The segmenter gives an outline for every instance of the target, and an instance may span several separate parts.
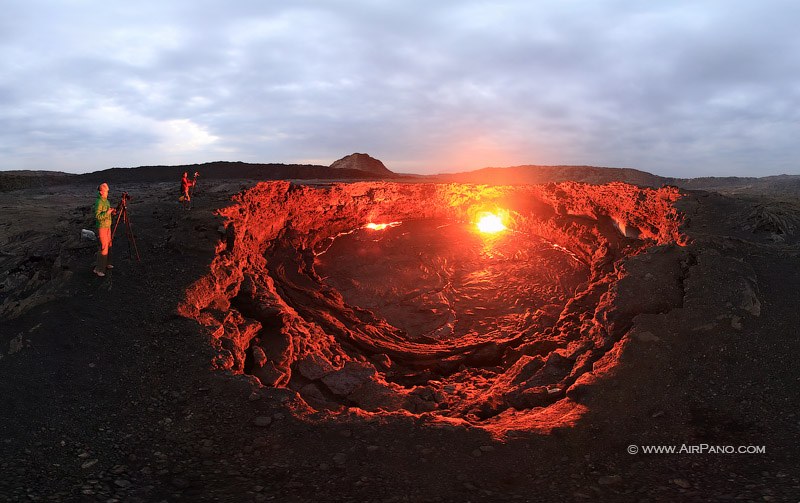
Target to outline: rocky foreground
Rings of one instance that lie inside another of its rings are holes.
[[[613,352],[614,368],[572,398],[581,413],[547,432],[520,429],[501,437],[478,425],[433,420],[423,415],[325,411],[309,412],[307,402],[291,389],[262,387],[256,378],[211,368],[220,356],[209,329],[177,312],[229,241],[224,220],[212,212],[231,205],[230,197],[251,183],[216,181],[201,188],[191,211],[179,209],[172,184],[134,183],[112,187],[112,202],[124,190],[132,194],[131,217],[142,262],[129,259],[125,237],[115,239],[115,269],[102,280],[90,274],[95,244],[80,239],[94,195],[94,185],[60,187],[47,191],[15,191],[0,195],[0,266],[2,327],[0,337],[0,501],[797,501],[800,497],[799,457],[800,407],[796,293],[800,287],[796,209],[792,202],[724,197],[706,193],[689,193],[675,203],[684,216],[680,232],[687,237],[684,247],[671,243],[624,260],[625,277],[616,285],[616,294],[630,306],[640,301],[643,314],[635,316]],[[647,302],[668,283],[676,303],[654,308]],[[649,446],[673,446],[675,453],[648,453]]]

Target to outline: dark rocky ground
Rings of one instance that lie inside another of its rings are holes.
[[[0,336],[0,501],[375,501],[800,501],[800,446],[800,377],[797,294],[800,289],[799,248],[794,228],[797,213],[793,204],[701,193],[689,195],[678,204],[688,217],[684,230],[694,241],[687,247],[664,246],[630,260],[628,279],[618,287],[631,299],[646,299],[650,290],[662,288],[659,278],[679,276],[682,302],[665,312],[638,316],[614,374],[590,388],[582,401],[588,410],[574,425],[547,433],[522,433],[499,441],[478,428],[432,425],[409,416],[395,418],[352,414],[349,419],[294,415],[299,404],[292,392],[260,387],[246,377],[208,370],[213,354],[202,326],[174,314],[187,286],[207,272],[221,222],[211,214],[247,183],[239,180],[203,186],[191,211],[182,211],[174,200],[174,184],[131,183],[111,187],[112,202],[123,189],[134,195],[130,207],[142,263],[128,259],[125,237],[115,239],[115,270],[102,280],[91,274],[95,245],[77,239],[94,196],[94,185],[57,187],[50,192],[18,191],[0,194],[0,268],[3,306]],[[764,446],[764,453],[742,454],[696,453],[645,454],[642,446],[667,445],[690,448],[701,446]]]

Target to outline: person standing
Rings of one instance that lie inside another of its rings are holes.
[[[99,245],[97,264],[93,271],[98,277],[105,277],[105,270],[113,268],[109,261],[109,253],[111,245],[111,229],[112,217],[116,210],[112,208],[107,198],[108,197],[109,187],[106,183],[102,183],[98,188],[98,196],[93,207],[98,233]]]
[[[195,179],[191,180],[188,177],[188,173],[184,172],[182,177],[181,184],[181,191],[182,195],[181,200],[183,204],[184,208],[190,207],[191,197],[190,193],[190,189],[195,185],[196,181],[197,173],[195,173]]]

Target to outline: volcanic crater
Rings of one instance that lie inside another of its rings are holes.
[[[645,189],[622,183],[591,185],[571,182],[520,186],[373,182],[309,186],[280,181],[261,183],[235,196],[232,205],[219,211],[224,220],[224,239],[219,242],[209,273],[190,287],[178,311],[206,326],[218,351],[213,367],[256,377],[263,385],[293,389],[307,406],[300,414],[322,413],[333,418],[346,411],[376,415],[415,415],[435,421],[469,424],[495,432],[562,425],[580,414],[580,398],[588,386],[614,368],[619,348],[637,313],[660,312],[675,305],[670,284],[652,289],[645,306],[618,285],[626,277],[626,259],[657,247],[685,244],[679,229],[681,218],[673,203],[681,197],[677,188]],[[492,233],[481,232],[475,225],[481,214],[501,215],[507,229]]]

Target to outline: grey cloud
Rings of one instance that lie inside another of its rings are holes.
[[[60,154],[103,152],[103,163],[119,152],[115,165],[132,165],[125,156],[133,150],[159,152],[165,138],[137,127],[186,119],[218,140],[193,152],[194,160],[304,161],[308,159],[333,160],[353,151],[365,151],[419,170],[466,169],[502,163],[576,163],[627,166],[668,174],[742,174],[757,168],[769,173],[798,170],[792,163],[797,126],[800,62],[794,57],[800,45],[793,22],[800,8],[785,0],[737,5],[726,2],[553,2],[327,2],[303,1],[286,4],[251,1],[228,3],[206,0],[198,2],[145,2],[117,7],[95,1],[68,8],[45,2],[12,2],[0,36],[0,54],[15,62],[0,78],[0,135],[4,159],[0,169],[26,168],[33,150],[58,169]],[[454,149],[471,143],[486,144],[486,153],[467,158],[452,155]],[[97,113],[110,106],[120,118],[111,117],[98,131]]]

